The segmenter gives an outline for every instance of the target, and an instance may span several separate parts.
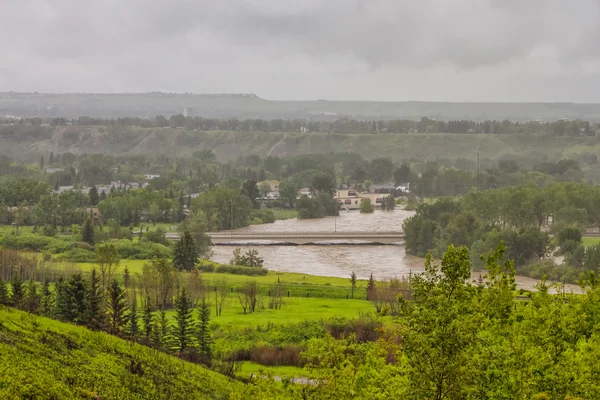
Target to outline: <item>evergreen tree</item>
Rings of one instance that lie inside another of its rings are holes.
[[[41,315],[52,318],[55,315],[54,308],[55,303],[54,294],[50,289],[49,280],[46,278],[43,284],[42,289],[40,311]]]
[[[100,199],[98,191],[95,185],[90,189],[89,193],[90,203],[91,206],[96,206],[99,202]]]
[[[353,300],[354,293],[356,286],[357,280],[357,276],[354,271],[352,271],[350,280],[351,284],[351,297]]]
[[[16,308],[22,308],[23,306],[24,293],[23,282],[20,275],[20,270],[18,271],[13,271],[13,276],[11,282],[11,305]]]
[[[127,318],[125,314],[127,310],[126,297],[124,291],[115,279],[108,287],[107,294],[107,303],[108,323],[110,332],[118,335],[122,330],[122,329],[127,322]]]
[[[199,322],[198,329],[198,342],[200,349],[200,354],[204,357],[207,364],[211,362],[212,356],[212,340],[211,333],[209,325],[210,319],[210,305],[207,300],[207,296],[202,296],[198,311]]]
[[[175,247],[173,255],[173,264],[177,269],[189,271],[195,268],[195,266],[198,262],[199,257],[195,241],[190,232],[186,230],[183,233],[179,241]]]
[[[367,285],[366,292],[367,296],[367,300],[371,300],[372,301],[376,299],[376,286],[374,278],[372,273],[371,272]]]
[[[7,288],[6,283],[2,277],[0,275],[0,305],[2,305],[6,306],[10,305],[10,299]]]
[[[126,291],[129,287],[130,279],[130,274],[127,265],[126,265],[123,272],[123,280],[125,289]]]
[[[154,346],[165,351],[168,350],[168,344],[170,337],[169,333],[170,329],[170,324],[166,316],[165,310],[161,308],[159,313],[159,317],[153,329],[153,342]]]
[[[99,196],[99,201],[105,200],[107,197],[107,195],[105,191],[102,191]]]
[[[104,311],[104,293],[101,284],[101,279],[94,268],[91,273],[90,282],[87,292],[88,314],[87,319],[86,317],[88,327],[95,330],[101,330],[105,325],[105,319],[106,315]]]
[[[52,151],[49,157],[49,163],[51,166],[54,162],[54,154]]]
[[[89,245],[94,246],[95,242],[95,236],[93,223],[92,219],[88,216],[86,219],[82,228],[82,241],[89,244]]]
[[[39,312],[41,300],[41,296],[38,290],[38,284],[34,281],[28,281],[25,292],[25,296],[23,300],[23,306],[24,310],[30,313],[35,314]]]
[[[87,282],[82,278],[81,274],[74,274],[68,281],[59,280],[56,285],[56,312],[60,319],[79,324],[85,324],[88,314],[87,291]]]
[[[175,301],[175,309],[176,311],[174,331],[174,341],[178,351],[182,352],[189,348],[192,344],[193,322],[191,304],[185,287],[183,287],[180,292]]]
[[[40,168],[43,172],[45,164],[44,160],[44,156],[42,155],[40,159]]]
[[[139,324],[137,312],[137,297],[135,289],[134,291],[130,307],[130,312],[128,318],[128,322],[129,324],[128,329],[129,333],[132,337],[136,338],[139,332]]]
[[[154,324],[154,317],[153,312],[154,310],[151,302],[149,296],[147,296],[144,302],[144,306],[142,318],[143,327],[142,327],[145,340],[148,342],[150,341],[153,332]]]

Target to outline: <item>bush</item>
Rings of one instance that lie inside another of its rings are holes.
[[[268,270],[264,268],[258,267],[230,266],[232,265],[221,265],[215,268],[215,272],[220,273],[225,273],[238,275],[255,276],[264,276],[268,274]]]
[[[171,249],[163,245],[155,243],[142,241],[135,243],[126,239],[120,239],[122,240],[111,241],[110,243],[114,244],[121,258],[134,259],[148,259],[164,257],[166,258],[170,258],[172,254]]]
[[[68,250],[57,255],[55,259],[57,260],[75,262],[73,263],[88,262],[95,262],[95,252],[94,252],[80,248],[72,248]]]
[[[261,223],[274,223],[276,219],[275,214],[270,210],[253,210],[250,214],[249,219],[254,222],[256,219],[257,221],[255,222]]]
[[[215,270],[215,266],[212,264],[206,263],[202,263],[197,266],[197,269],[202,272],[214,272]]]
[[[49,246],[58,241],[57,239],[50,237],[32,234],[24,234],[20,235],[6,235],[2,241],[2,245],[6,248],[16,250],[37,252],[41,252],[49,248]]]

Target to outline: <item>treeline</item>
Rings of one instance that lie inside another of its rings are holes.
[[[43,137],[45,132],[35,130],[36,127],[71,126],[133,126],[147,128],[180,128],[209,131],[251,131],[274,132],[298,132],[303,131],[333,133],[460,133],[503,134],[542,134],[558,136],[594,136],[600,128],[600,124],[591,124],[587,121],[561,119],[554,122],[519,122],[491,120],[482,121],[458,120],[440,121],[426,117],[416,120],[403,119],[389,120],[357,120],[345,118],[336,118],[329,121],[315,121],[303,119],[277,119],[269,120],[256,118],[251,119],[186,117],[180,114],[167,117],[160,115],[154,118],[141,118],[129,117],[113,119],[93,118],[83,116],[76,119],[54,118],[45,122],[40,118],[1,121],[0,134],[9,136],[22,126],[27,127],[26,133],[28,137]]]
[[[589,227],[600,228],[600,190],[598,186],[574,183],[554,183],[542,188],[536,185],[528,185],[480,191],[471,191],[461,198],[442,198],[431,204],[420,204],[416,210],[416,215],[406,220],[403,226],[406,236],[406,249],[408,253],[424,257],[429,251],[435,256],[440,256],[448,244],[463,245],[471,249],[473,266],[480,267],[479,255],[485,254],[503,241],[508,248],[506,256],[514,260],[519,273],[539,278],[545,275],[549,278],[576,283],[582,273],[592,272],[599,273],[598,260],[599,251],[597,246],[586,247],[582,246],[582,232]],[[563,264],[557,266],[550,257],[554,254],[566,256]]]

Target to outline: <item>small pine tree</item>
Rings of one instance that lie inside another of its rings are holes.
[[[89,313],[88,309],[87,282],[83,279],[81,274],[75,274],[61,286],[57,282],[57,311],[62,319],[79,324],[86,324]],[[59,293],[61,298],[59,300]]]
[[[46,277],[42,287],[41,302],[40,311],[41,315],[52,318],[55,314],[54,306],[55,304],[54,293],[50,289],[49,281]]]
[[[10,299],[7,288],[6,283],[2,277],[0,275],[0,305],[6,306],[10,305]]]
[[[130,278],[130,274],[127,266],[125,266],[123,273],[123,278],[124,286],[126,290],[129,288]]]
[[[208,301],[206,296],[203,296],[200,303],[198,311],[199,324],[198,325],[198,341],[200,349],[200,353],[204,358],[206,363],[209,364],[212,358],[212,340],[211,333],[209,325],[210,319],[210,305]]]
[[[104,294],[101,283],[101,279],[94,268],[92,270],[89,284],[87,291],[88,315],[86,319],[88,327],[95,330],[101,330],[105,325],[104,298]]]
[[[92,206],[96,206],[98,203],[100,199],[99,195],[98,190],[95,185],[93,186],[92,186],[89,192],[90,205]]]
[[[353,300],[354,293],[356,286],[357,280],[357,276],[353,270],[350,277],[351,287],[351,297]]]
[[[188,297],[185,287],[183,287],[180,293],[176,298],[174,305],[176,311],[174,331],[174,338],[175,346],[178,351],[182,352],[191,347],[192,343],[193,321],[191,303]]]
[[[95,242],[95,236],[93,223],[91,218],[87,217],[83,225],[82,230],[82,241],[89,244],[89,245],[94,246]]]
[[[170,328],[170,324],[166,316],[165,310],[161,308],[160,310],[159,317],[154,330],[154,346],[160,349],[165,350],[169,350],[167,345],[170,340],[170,334],[169,336]]]
[[[109,329],[111,333],[119,335],[127,321],[126,314],[127,308],[125,291],[121,287],[115,279],[108,287],[107,294],[107,305]]]
[[[55,153],[51,152],[49,158],[49,163],[51,166],[54,162],[54,154]]]
[[[367,300],[371,300],[371,301],[376,299],[376,286],[374,278],[372,272],[367,283],[366,293],[367,295]]]
[[[13,276],[11,282],[11,300],[10,302],[12,306],[19,309],[23,307],[24,291],[23,285],[23,281],[21,280],[20,271],[13,271]]]
[[[40,159],[40,168],[43,172],[45,164],[44,160],[44,156],[42,155]]]
[[[151,302],[149,296],[147,296],[144,302],[144,306],[142,318],[143,327],[142,327],[145,340],[149,342],[153,333],[154,323],[154,317],[153,312],[154,310]]]
[[[183,233],[179,241],[175,247],[173,255],[173,264],[177,269],[189,271],[194,269],[199,259],[199,255],[197,250],[196,243],[190,232],[186,230]]]
[[[41,296],[38,290],[38,284],[34,281],[28,281],[25,292],[25,296],[23,300],[23,306],[24,310],[32,314],[36,314],[39,312],[41,300]]]
[[[128,330],[130,335],[134,338],[138,337],[139,331],[139,324],[137,312],[137,295],[134,289],[133,297],[131,301],[130,310],[128,318],[128,324],[129,322]]]

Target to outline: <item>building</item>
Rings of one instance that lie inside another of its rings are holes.
[[[64,169],[63,168],[47,167],[46,166],[45,171],[47,174],[51,174],[64,171]]]
[[[348,189],[346,190],[336,190],[335,196],[336,200],[340,205],[342,209],[349,210],[356,210],[360,209],[361,204],[364,199],[368,198],[374,206],[383,204],[385,198],[391,195],[388,193],[360,193],[353,189]]]
[[[145,179],[147,180],[151,180],[156,178],[160,178],[162,176],[159,174],[144,174]]]
[[[190,107],[184,107],[183,110],[183,116],[186,117],[194,117],[195,115],[195,109]]]

